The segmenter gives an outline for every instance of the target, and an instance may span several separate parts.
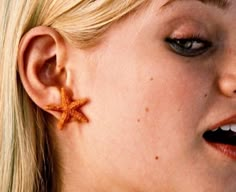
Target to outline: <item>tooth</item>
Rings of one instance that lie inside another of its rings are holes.
[[[231,129],[230,127],[231,131],[236,132],[236,124],[231,125]]]
[[[224,131],[229,131],[230,129],[230,125],[226,125],[219,127]]]
[[[211,131],[214,132],[218,130],[220,128],[216,128]]]

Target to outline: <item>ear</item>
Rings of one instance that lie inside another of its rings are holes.
[[[67,51],[66,44],[64,40],[60,34],[53,29],[48,27],[39,26],[30,30],[30,31],[25,34],[21,41],[19,46],[18,57],[18,69],[21,80],[25,89],[29,96],[40,108],[45,109],[45,106],[49,104],[54,103],[60,102],[60,88],[65,87],[65,83],[67,80]]]

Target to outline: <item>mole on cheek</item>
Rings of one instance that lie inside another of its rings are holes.
[[[149,108],[147,106],[145,109],[146,112],[149,112]]]
[[[150,81],[153,81],[155,79],[152,77],[151,76]]]
[[[155,160],[158,160],[160,158],[157,156],[156,155]]]

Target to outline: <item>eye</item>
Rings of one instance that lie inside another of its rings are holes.
[[[194,57],[199,56],[207,52],[212,45],[212,43],[208,41],[200,39],[201,38],[185,38],[181,39],[173,38],[167,38],[166,41],[169,45],[172,50],[177,54],[187,57]]]

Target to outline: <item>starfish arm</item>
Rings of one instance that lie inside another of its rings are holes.
[[[88,122],[89,121],[85,115],[81,112],[80,111],[72,110],[71,112],[71,116],[77,120],[78,121],[82,123]]]
[[[70,104],[70,100],[67,94],[66,93],[65,89],[63,88],[61,88],[61,102],[64,107],[69,105]]]
[[[47,105],[46,108],[48,110],[59,111],[59,112],[63,111],[63,108],[61,106],[53,105]]]
[[[73,101],[70,105],[70,109],[76,109],[81,107],[87,103],[88,103],[89,100],[86,98],[85,99],[81,99],[76,101]]]
[[[63,128],[64,124],[68,122],[70,117],[68,112],[66,111],[67,112],[63,112],[58,123],[58,128],[61,129]]]

